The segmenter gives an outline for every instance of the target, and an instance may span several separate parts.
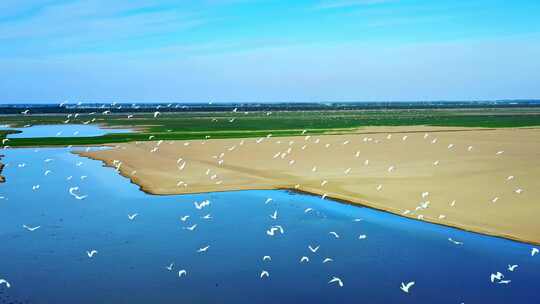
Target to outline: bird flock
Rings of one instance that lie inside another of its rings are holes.
[[[314,138],[310,135],[305,135],[308,130],[303,130],[301,134],[300,147],[296,141],[282,139],[287,148],[272,153],[271,159],[282,160],[290,166],[297,165],[297,159],[292,159],[293,151],[305,151],[310,144],[320,144],[320,138]],[[211,221],[213,217],[211,213],[206,211],[211,205],[210,199],[192,203],[197,212],[202,212],[195,223],[194,215],[182,215],[178,217],[182,230],[191,233],[196,233],[198,227],[206,221]],[[260,236],[270,238],[277,238],[284,237],[287,232],[285,225],[280,222],[280,215],[272,197],[268,197],[260,204],[272,209],[268,215],[268,228]],[[252,140],[240,139],[237,144],[225,146],[223,151],[212,156],[212,160],[218,169],[226,164],[226,154],[232,153],[248,143],[259,144],[271,138],[272,134]],[[298,264],[308,264],[318,260],[323,264],[330,264],[334,262],[334,257],[318,255],[322,246],[318,244],[306,244],[305,253],[298,257]],[[422,211],[431,207],[430,191],[424,191],[419,194],[420,200],[414,208],[402,210],[402,215],[419,219],[424,219]],[[489,281],[494,284],[501,285],[509,285],[512,281],[512,274],[520,270],[518,264],[508,264],[506,269],[493,272],[489,276]],[[189,188],[189,183],[183,178],[182,172],[190,166],[190,161],[184,156],[179,156],[175,165],[179,175],[179,179],[175,181],[176,187]],[[272,256],[263,254],[260,272],[254,275],[260,280],[270,280],[272,272]],[[176,262],[169,262],[164,267],[165,271],[173,272],[180,279],[187,279],[191,271],[185,265],[180,267]],[[85,200],[91,194],[85,194],[79,185],[73,185],[67,188],[68,194],[77,201]],[[208,167],[203,173],[214,185],[220,185],[225,182],[218,171]],[[405,294],[410,294],[417,287],[416,281],[404,280],[396,287]],[[345,286],[345,279],[335,274],[329,272],[327,284],[339,288]],[[159,153],[162,144],[173,143],[160,140],[153,141],[148,153]],[[203,255],[214,249],[213,244],[205,243],[195,250],[195,253]],[[99,249],[90,248],[84,251],[88,259],[96,259],[102,254]],[[39,225],[22,224],[22,228],[29,233],[38,233],[43,227]],[[113,160],[111,165],[120,173],[123,169],[123,162],[119,160]],[[399,164],[392,164],[385,169],[388,174],[393,174],[399,170]],[[78,113],[67,114],[64,124],[68,124],[81,115]],[[431,144],[437,144],[438,139],[427,133],[422,137]],[[451,245],[466,246],[463,242],[448,236],[447,240]],[[338,241],[342,236],[336,231],[328,231],[328,237]],[[128,221],[136,221],[141,215],[137,212],[127,214]],[[11,288],[11,283],[0,277],[0,288]],[[365,135],[360,141],[368,143],[381,141]],[[59,173],[47,168],[43,172],[43,177],[51,176]],[[305,215],[316,214],[314,208],[309,207],[302,210]],[[354,172],[354,167],[349,167],[342,171],[344,177]],[[42,188],[42,184],[33,184],[31,190],[38,193]],[[540,253],[538,248],[532,247],[529,256],[534,257]],[[162,115],[158,107],[153,113],[153,119],[159,119]],[[357,238],[359,241],[368,239],[368,234],[360,233]],[[321,169],[319,165],[310,166],[310,171],[314,173]],[[510,182],[517,180],[515,175],[508,175],[505,181]],[[516,186],[513,192],[518,195],[526,190]],[[319,184],[324,189],[331,181],[324,179]],[[445,147],[449,150],[454,150],[458,148],[455,144],[451,143]],[[79,175],[76,181],[80,183],[86,179],[87,175]],[[28,164],[24,162],[17,164],[17,169],[24,169]],[[500,196],[494,196],[489,203],[499,203]],[[375,189],[380,192],[385,189],[383,184],[377,184]],[[370,166],[370,159],[365,159],[360,162],[364,166]],[[501,157],[506,152],[502,150],[495,152],[495,157]],[[45,166],[55,160],[47,157],[43,162]],[[354,157],[359,159],[362,155],[361,151],[354,151]],[[440,160],[434,160],[432,166],[443,166]],[[466,147],[466,151],[471,153],[476,149],[471,145]],[[66,181],[73,183],[75,176],[66,176]],[[137,174],[137,170],[132,170],[126,174],[133,177]],[[89,124],[96,122],[96,117],[82,123]],[[402,135],[400,141],[407,141],[410,135]],[[343,141],[340,145],[349,145],[352,141],[348,139]],[[448,203],[450,207],[456,207],[456,199]],[[448,215],[440,214],[437,219],[445,220]],[[77,161],[76,168],[84,165],[84,161]],[[110,110],[105,110],[100,114],[107,115],[111,114]],[[24,110],[22,115],[30,115],[30,110]],[[2,139],[2,144],[9,143],[9,138]],[[329,194],[324,192],[320,198],[325,199]],[[393,134],[388,134],[385,140],[391,140]],[[154,140],[156,136],[150,135],[147,140]],[[329,149],[332,144],[326,143],[324,147]],[[182,145],[189,146],[191,142],[183,142]],[[228,121],[233,124],[236,119],[232,118]],[[132,119],[135,115],[129,114],[127,118]],[[119,145],[112,149],[121,149]],[[354,219],[356,223],[363,219]],[[300,188],[300,183],[293,188]],[[281,139],[275,142],[281,144]],[[267,116],[273,115],[268,111]],[[236,107],[233,112],[237,113]],[[59,132],[57,136],[63,134]]]

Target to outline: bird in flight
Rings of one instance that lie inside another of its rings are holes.
[[[322,262],[323,263],[333,262],[333,259],[331,258],[327,258],[329,257],[325,258]]]
[[[311,252],[314,253],[315,253],[319,250],[320,246],[320,245],[315,246],[317,247],[312,247],[310,244],[308,247]]]
[[[265,261],[267,261],[265,260],[271,261],[271,257],[269,256],[263,256],[262,260]]]
[[[187,276],[187,271],[184,269],[180,270],[178,272],[178,277]]]
[[[202,253],[208,251],[208,250],[210,247],[210,245],[207,245],[207,246],[200,248],[196,251],[199,253]]]
[[[516,264],[514,265],[508,265],[508,268],[507,269],[512,272],[516,270],[515,269],[519,266]]]
[[[497,280],[501,281],[504,277],[504,275],[500,272],[495,272],[497,273],[492,273],[490,276],[490,281],[493,283]]]
[[[183,223],[184,222],[190,217],[189,215],[185,215],[185,216],[180,217],[180,219]]]
[[[539,249],[537,248],[532,248],[531,251],[531,256],[535,256],[536,254],[540,253]]]
[[[93,258],[98,252],[97,250],[90,250],[92,251],[87,251],[87,255],[89,258]]]
[[[400,288],[403,292],[408,293],[409,293],[409,289],[414,285],[416,284],[414,283],[416,282],[412,281],[405,284],[406,283],[402,282]]]
[[[262,279],[264,277],[269,277],[269,272],[265,270],[263,270],[260,274],[260,278]]]
[[[41,226],[32,227],[25,225],[23,225],[23,229],[24,228],[29,231],[32,232],[40,228]]]
[[[129,219],[130,220],[134,220],[138,215],[138,213],[133,213],[135,214],[129,214],[127,215]]]
[[[454,244],[457,245],[463,245],[463,242],[458,241],[451,239],[453,238],[448,238],[448,242],[449,241]]]
[[[340,237],[336,232],[332,231],[328,233],[332,235],[336,238],[340,238]]]
[[[172,263],[168,266],[166,266],[166,269],[170,271],[172,271],[174,266],[174,263]]]
[[[275,221],[277,218],[277,209],[271,216],[270,214],[270,218],[274,219]]]
[[[69,190],[70,195],[72,195],[75,199],[80,200],[86,199],[85,198],[89,195],[79,195],[74,192],[79,190],[79,187],[77,186],[75,187],[70,187]]]
[[[8,281],[4,279],[0,279],[0,285],[4,284],[6,287],[6,288],[10,288],[11,286],[11,285]]]
[[[194,231],[197,226],[197,224],[195,224],[189,227],[185,227],[183,228],[191,231]]]
[[[330,284],[337,283],[339,287],[343,287],[344,285],[342,280],[338,277],[335,277],[335,276],[330,279],[332,280],[329,280],[328,284]]]
[[[309,262],[309,258],[306,256],[302,256],[300,260],[300,263]]]

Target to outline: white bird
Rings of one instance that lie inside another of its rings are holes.
[[[200,203],[194,202],[194,204],[196,208],[196,209],[200,210],[204,208],[205,207],[210,205],[210,201],[206,200]]]
[[[180,217],[180,219],[183,223],[184,222],[188,219],[189,219],[190,216],[189,215],[185,215],[185,216]]]
[[[504,153],[504,151],[500,151],[496,152],[496,155],[500,155]]]
[[[330,281],[329,280],[328,284],[336,283],[340,286],[338,287],[342,287],[344,286],[343,282],[340,278],[333,276],[335,277],[332,277]]]
[[[89,258],[93,258],[98,252],[97,250],[92,250],[90,251],[86,251],[87,255]]]
[[[269,277],[269,272],[265,270],[263,270],[260,274],[260,278],[262,279],[264,277]]]
[[[270,214],[270,218],[274,219],[275,221],[277,218],[277,209],[271,216]]]
[[[455,206],[456,200],[453,200],[450,204],[451,207],[454,207]]]
[[[166,269],[170,271],[172,271],[174,266],[174,263],[172,263],[168,266],[166,266]]]
[[[506,180],[508,181],[514,179],[514,177],[515,176],[511,175],[509,176],[508,176]]]
[[[329,257],[325,258],[322,262],[323,263],[333,262],[333,259],[331,258],[327,258]]]
[[[34,190],[34,191],[39,189],[40,187],[39,183],[38,185],[36,185],[32,186],[32,190]]]
[[[514,191],[516,194],[521,194],[523,191],[523,189],[519,188]]]
[[[10,288],[11,286],[11,284],[7,281],[4,279],[0,279],[0,285],[4,284],[6,287],[6,288]]]
[[[207,214],[204,216],[200,218],[205,219],[207,220],[212,219],[211,214]]]
[[[332,235],[336,238],[339,238],[340,237],[336,232],[332,231],[328,233]]]
[[[195,224],[189,227],[185,227],[183,228],[191,231],[194,231],[197,226],[197,224]]]
[[[363,234],[361,235],[359,235],[358,239],[366,239],[367,237],[367,235]]]
[[[449,241],[454,244],[457,245],[463,245],[463,242],[458,241],[451,239],[453,238],[448,238],[448,242]]]
[[[208,250],[210,247],[210,245],[207,245],[207,246],[200,248],[196,251],[199,253],[202,253],[208,251]]]
[[[496,280],[500,280],[504,278],[504,275],[500,272],[495,272],[497,273],[493,273],[490,275],[490,279],[493,284]]]
[[[540,253],[539,249],[537,248],[532,248],[531,251],[531,256],[535,256],[536,254]]]
[[[75,187],[70,187],[69,190],[70,195],[72,195],[75,199],[80,200],[86,199],[85,198],[89,195],[78,195],[74,192],[79,190],[79,187],[77,186]]]
[[[414,283],[416,282],[412,281],[405,284],[406,283],[402,282],[400,288],[403,292],[408,293],[409,293],[409,289],[414,285],[416,284]]]
[[[512,272],[519,266],[516,264],[514,265],[508,265],[508,268],[507,269]]]
[[[271,261],[271,257],[269,256],[263,256],[262,260],[265,261],[267,261],[265,260]]]
[[[402,140],[405,141],[406,140],[408,136],[406,135],[402,137]]]
[[[425,199],[428,195],[429,197],[429,192],[422,192],[421,196],[423,196],[421,197]]]
[[[440,162],[441,161],[437,160],[432,164],[435,166],[439,165]]]
[[[32,227],[25,225],[22,226],[22,227],[29,231],[33,232],[34,231],[40,228],[41,226]]]
[[[454,146],[454,144],[449,144],[448,147],[448,149],[452,149]]]
[[[138,213],[133,213],[135,214],[130,214],[132,215],[128,214],[128,216],[129,220],[134,220],[138,215]]]
[[[313,211],[313,209],[311,208],[306,208],[304,211],[304,213],[307,213]]]
[[[499,197],[495,197],[490,201],[493,203],[497,202],[499,199]]]
[[[309,258],[306,256],[302,256],[300,260],[300,263],[309,262]]]
[[[395,170],[395,166],[391,166],[386,170],[389,172],[393,172]]]
[[[379,184],[376,189],[378,191],[382,190],[383,186],[380,184]]]
[[[500,284],[508,284],[512,281],[510,280],[501,280],[497,283]]]
[[[271,203],[270,202],[274,199],[271,198],[267,198],[265,202],[265,204]]]
[[[46,170],[44,173],[45,177],[46,176],[52,172],[51,170]]]
[[[178,277],[187,276],[187,271],[184,269],[180,270],[178,272]]]
[[[310,245],[308,246],[309,250],[313,253],[316,253],[320,247],[320,245],[315,246],[317,247],[313,247]]]
[[[156,118],[157,118],[158,115],[160,115],[160,113],[161,112],[157,111],[155,113],[154,111],[153,117]]]
[[[468,146],[467,151],[472,151],[473,147],[472,146]]]

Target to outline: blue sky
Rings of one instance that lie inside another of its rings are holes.
[[[438,100],[521,98],[540,98],[540,1],[536,0],[437,0],[180,0],[134,0],[1,0],[0,5],[0,102],[117,101],[255,101]]]

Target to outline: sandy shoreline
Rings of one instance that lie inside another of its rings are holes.
[[[130,143],[116,145],[115,149],[77,153],[103,162],[108,166],[117,167],[121,163],[118,171],[148,193],[161,195],[256,189],[291,189],[377,209],[412,218],[481,233],[540,245],[540,205],[536,202],[540,195],[540,129],[479,129],[419,127],[375,127],[360,130],[357,134],[298,137],[198,140]]]

